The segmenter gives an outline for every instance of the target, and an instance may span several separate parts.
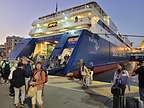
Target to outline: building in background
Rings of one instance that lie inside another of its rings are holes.
[[[19,43],[23,38],[16,36],[8,36],[6,39],[5,48],[6,52],[6,56],[8,56],[13,49],[14,49],[18,42]]]

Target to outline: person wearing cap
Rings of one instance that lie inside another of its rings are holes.
[[[23,57],[22,59],[23,67],[24,71],[25,69],[25,78],[26,90],[28,89],[28,84],[32,76],[32,67],[31,63],[32,61],[26,57]]]
[[[127,70],[126,70],[124,66],[122,68],[122,66],[118,64],[117,66],[117,70],[114,75],[112,89],[111,87],[111,91],[113,95],[113,108],[124,108],[124,97],[126,88],[126,84],[127,85],[130,92],[130,85],[129,74]]]
[[[118,69],[115,73],[113,81],[113,85],[117,83],[119,83],[121,86],[122,90],[122,94],[124,97],[126,86],[127,85],[130,92],[130,85],[129,74],[127,70],[126,70],[124,66],[123,67],[119,65],[118,64]]]
[[[8,81],[8,77],[10,73],[10,62],[8,60],[4,60],[4,61],[2,65],[3,76],[6,84],[7,83],[10,81]]]
[[[13,71],[13,76],[12,77],[13,83],[15,94],[14,103],[16,106],[16,108],[20,107],[18,106],[24,107],[25,93],[25,70],[23,68],[23,64],[20,62],[19,62],[17,67],[15,71]],[[20,93],[21,91],[21,96],[19,99]],[[19,100],[20,98],[21,100],[22,101]]]

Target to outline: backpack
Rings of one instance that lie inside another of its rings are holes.
[[[118,96],[122,94],[122,90],[121,86],[122,84],[122,80],[120,79],[116,79],[116,80],[115,84],[111,87],[111,92],[113,95],[117,95]]]
[[[10,72],[10,64],[9,63],[5,63],[4,69],[3,67],[4,72]]]
[[[117,95],[118,96],[122,94],[122,88],[120,87],[116,84],[114,84],[111,88],[111,92],[113,95]]]
[[[44,71],[45,73],[45,82],[43,83],[47,83],[48,81],[48,72]]]
[[[142,106],[139,100],[135,98],[131,97],[126,97],[126,108],[142,108]]]

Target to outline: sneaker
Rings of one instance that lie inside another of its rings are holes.
[[[22,104],[21,103],[20,108],[24,108],[24,104]]]
[[[8,96],[12,99],[14,99],[14,96]]]
[[[14,97],[16,95],[13,93],[11,93],[8,95]]]
[[[15,105],[15,108],[19,108],[19,105]]]

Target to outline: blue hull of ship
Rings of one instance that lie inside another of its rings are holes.
[[[37,43],[41,42],[50,41],[58,41],[58,45],[56,45],[56,47],[53,51],[51,55],[52,56],[57,56],[61,55],[64,48],[74,48],[72,53],[66,66],[62,68],[50,70],[50,74],[55,74],[59,73],[64,75],[70,72],[74,72],[78,70],[78,64],[80,59],[83,59],[87,66],[87,67],[92,68],[98,67],[111,65],[113,64],[117,64],[123,62],[128,61],[128,58],[126,54],[119,54],[118,55],[117,50],[119,46],[115,45],[108,41],[102,38],[97,34],[94,34],[86,30],[80,30],[78,35],[75,35],[75,36],[68,33],[60,34],[60,35],[44,37],[35,39],[31,39],[26,43],[20,46],[21,45],[17,45],[16,47],[17,48],[13,50],[9,57],[9,59],[15,59],[19,57],[25,56],[29,56],[32,54]],[[70,38],[78,38],[78,41],[73,43],[69,43],[68,40]],[[19,54],[18,52],[19,50]],[[113,50],[114,49],[116,50]]]

